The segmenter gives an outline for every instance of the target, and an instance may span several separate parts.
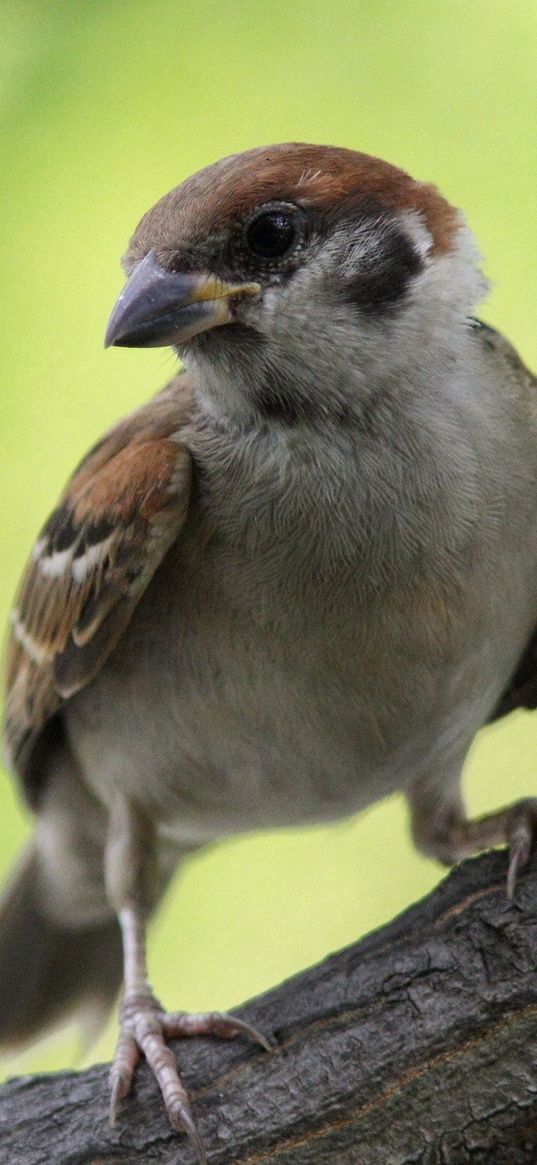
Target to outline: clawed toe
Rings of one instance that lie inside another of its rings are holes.
[[[110,1106],[110,1122],[114,1124],[119,1103],[130,1091],[136,1066],[141,1055],[145,1055],[158,1083],[170,1123],[175,1130],[185,1132],[189,1138],[200,1165],[208,1165],[202,1140],[193,1115],[187,1093],[181,1081],[175,1058],[167,1043],[168,1039],[210,1035],[230,1040],[243,1034],[267,1050],[271,1050],[271,1045],[264,1035],[244,1021],[228,1015],[216,1012],[196,1014],[181,1012],[167,1014],[152,995],[138,992],[126,996],[121,1011],[121,1032],[110,1076],[111,1097]]]
[[[245,1036],[267,1051],[274,1051],[274,1045],[255,1027],[236,1017],[223,1013],[214,1012],[206,1013],[192,1013],[179,1012],[163,1015],[163,1030],[168,1038],[179,1038],[195,1036],[214,1036],[226,1039],[233,1039],[239,1036]]]
[[[116,1121],[119,1104],[128,1094],[131,1088],[135,1070],[140,1057],[140,1049],[134,1037],[122,1029],[110,1073],[110,1097],[109,1120],[112,1127]]]
[[[172,1125],[178,1132],[184,1131],[188,1137],[198,1160],[198,1165],[207,1165],[207,1159],[204,1145],[189,1104],[179,1106],[173,1111],[167,1108],[169,1118]]]
[[[171,1038],[210,1035],[230,1040],[243,1034],[268,1051],[272,1047],[264,1035],[244,1021],[228,1015],[214,1012],[199,1014],[180,1012],[168,1014],[153,995],[148,981],[145,945],[145,924],[143,911],[136,900],[127,900],[117,914],[122,931],[125,975],[125,991],[120,1013],[120,1035],[110,1074],[110,1122],[114,1124],[119,1104],[129,1093],[138,1061],[143,1054],[156,1078],[172,1128],[187,1134],[200,1165],[208,1165],[202,1140],[193,1115],[188,1094],[182,1083],[174,1055],[167,1042]]]
[[[528,860],[533,846],[537,840],[537,798],[526,798],[513,805],[504,807],[476,819],[465,819],[460,803],[448,804],[431,802],[429,785],[418,782],[408,793],[412,814],[412,832],[418,848],[444,862],[451,864],[487,849],[507,844],[509,848],[509,859],[506,888],[509,899],[513,898],[518,873]]]
[[[519,869],[525,865],[529,859],[532,847],[537,837],[537,798],[530,798],[513,807],[507,831],[507,840],[509,844],[509,861],[507,877],[507,896],[512,900]]]

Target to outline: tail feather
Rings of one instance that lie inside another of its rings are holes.
[[[91,1008],[105,1014],[113,1004],[122,980],[122,948],[120,931],[116,919],[110,918],[79,929],[70,928],[47,916],[40,901],[39,868],[35,847],[30,845],[6,890],[0,909],[0,1044],[11,1046],[27,1042],[43,1034],[73,1012]]]

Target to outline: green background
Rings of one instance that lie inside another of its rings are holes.
[[[106,319],[122,281],[118,260],[139,217],[160,195],[194,170],[227,153],[272,141],[296,139],[347,145],[386,157],[421,178],[434,180],[451,200],[464,207],[480,241],[494,288],[482,315],[509,334],[527,362],[536,366],[536,122],[537,6],[533,0],[388,0],[334,0],[226,0],[30,3],[1,2],[1,137],[0,230],[2,234],[1,345],[1,525],[0,614],[4,625],[18,577],[34,536],[75,462],[106,425],[153,393],[175,367],[169,352],[102,350]],[[395,798],[352,820],[328,828],[249,837],[217,846],[190,864],[153,925],[150,952],[156,989],[171,1007],[222,1008],[238,1003],[385,921],[435,884],[442,870],[412,851],[402,799]],[[537,718],[519,714],[479,736],[467,769],[470,809],[480,811],[536,790]],[[0,873],[8,870],[30,826],[7,776],[0,784]],[[10,1072],[76,1063],[76,1044],[65,1036],[6,1064]],[[90,1055],[105,1059],[112,1049],[113,1024]]]

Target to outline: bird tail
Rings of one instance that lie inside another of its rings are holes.
[[[0,905],[0,1044],[10,1047],[35,1039],[66,1018],[69,1013],[86,1011],[103,1020],[119,989],[122,977],[122,951],[120,929],[113,916],[78,927],[67,925],[46,909],[37,843],[31,842],[14,872]]]

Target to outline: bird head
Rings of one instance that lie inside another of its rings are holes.
[[[264,413],[325,411],[379,381],[421,364],[432,350],[436,359],[450,357],[455,336],[484,290],[473,239],[461,216],[432,185],[419,182],[387,162],[348,149],[291,143],[256,149],[226,158],[192,176],[165,196],[143,217],[133,236],[124,262],[129,278],[110,319],[105,344],[124,346],[172,346],[202,384],[215,397],[232,390]]]

